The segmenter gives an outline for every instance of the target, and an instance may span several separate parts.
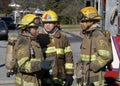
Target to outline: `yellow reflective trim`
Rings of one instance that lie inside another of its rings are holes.
[[[29,58],[30,57],[24,57],[19,60],[18,60],[17,64],[18,62],[19,67],[26,62]]]
[[[25,70],[27,73],[31,72],[32,68],[31,70],[32,66],[31,68],[32,62],[37,61],[41,61],[41,58],[33,58],[28,62],[26,62],[25,66]]]
[[[77,85],[77,86],[81,86],[78,82]]]
[[[54,77],[53,80],[57,81],[62,82],[62,80],[56,77]]]
[[[83,86],[79,84],[81,83],[77,83],[77,86]]]
[[[58,78],[56,77],[54,77],[53,80],[58,80]]]
[[[80,57],[81,60],[84,61],[89,61],[90,59],[90,55],[81,54]],[[95,61],[96,59],[96,55],[91,55],[91,61]]]
[[[31,58],[30,62],[31,61],[41,61],[43,59],[41,58]]]
[[[23,86],[37,86],[37,83],[30,82],[24,81],[23,84]]]
[[[31,72],[31,62],[26,62],[25,67],[24,65],[25,70],[27,73]]]
[[[110,52],[106,50],[98,50],[99,55],[104,56],[105,56],[109,57],[110,56]]]
[[[54,81],[57,81],[58,84],[62,84],[62,86],[65,86],[65,82],[63,80],[56,77],[53,78]]]
[[[42,49],[45,50],[43,52],[48,54],[51,53],[62,54],[63,55],[64,54],[64,50],[61,48],[55,48],[55,45],[54,47],[50,47]]]
[[[101,66],[104,66],[106,63],[106,61],[102,59],[99,57],[98,56],[97,60]]]
[[[55,46],[51,47],[45,48],[43,50],[44,53],[51,53],[56,52],[56,50]]]
[[[56,51],[57,54],[64,54],[64,50],[61,48],[57,48]]]
[[[65,66],[66,69],[74,69],[73,64],[71,63],[66,63]]]
[[[25,80],[21,79],[21,78],[16,76],[15,78],[15,82],[20,85],[25,86],[37,86],[37,81],[36,83],[32,82],[28,82]],[[41,84],[41,81],[39,79],[39,84]]]
[[[94,83],[94,86],[104,86],[104,80],[101,80],[101,84],[100,81],[96,81],[92,83]],[[84,83],[77,84],[77,86],[86,86],[86,83],[88,82],[82,82]],[[82,84],[83,84],[84,85],[82,85]]]
[[[101,80],[101,84],[100,81],[98,81],[94,82],[94,85],[97,86],[105,86],[104,81],[105,80]]]
[[[30,57],[23,57],[25,58],[21,58],[18,62],[19,67],[23,64],[25,63],[26,61],[25,68],[26,73],[27,72],[31,72],[31,62],[34,61],[41,61],[41,58],[33,58],[28,62],[26,62],[29,58]]]
[[[54,47],[50,47],[46,48],[43,49],[43,52],[49,54],[47,53],[52,53],[57,52],[55,53],[60,54],[64,55],[64,53],[67,53],[72,51],[71,46],[66,47],[64,50],[61,48],[55,48],[55,45]]]
[[[16,76],[15,78],[15,82],[20,85],[21,83],[21,78],[20,78]]]
[[[64,52],[67,53],[72,51],[71,46],[67,46],[66,48],[65,46]]]

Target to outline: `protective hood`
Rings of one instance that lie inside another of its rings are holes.
[[[88,29],[85,31],[91,31],[96,29],[97,28],[101,28],[99,24],[97,23],[94,24]]]

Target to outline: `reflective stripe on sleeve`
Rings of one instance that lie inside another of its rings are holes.
[[[80,57],[81,60],[84,61],[90,61],[90,55],[81,54]],[[91,55],[91,61],[95,61],[96,59],[96,55]]]
[[[33,58],[29,61],[41,61],[43,59],[41,58]]]
[[[27,73],[31,72],[31,62],[26,62],[25,67],[24,65],[25,69],[25,70]]]
[[[99,57],[98,56],[97,60],[101,66],[104,66],[106,63],[106,61],[102,59]]]
[[[66,53],[71,52],[72,51],[71,46],[69,46],[65,48],[64,51]]]
[[[66,69],[73,69],[73,64],[71,63],[66,63],[65,66]]]
[[[25,67],[25,71],[29,73],[30,72],[32,72],[32,68],[31,70],[32,66],[32,62],[37,61],[41,61],[41,58],[32,58],[30,61],[26,62]]]
[[[29,58],[30,57],[24,57],[19,60],[18,61],[18,65],[19,67],[25,63]]]
[[[20,85],[25,86],[37,86],[37,82],[35,83],[31,82],[27,82],[26,80],[21,79],[21,78],[16,76],[15,78],[15,82]],[[39,79],[39,84],[41,84],[41,81]]]
[[[103,56],[108,57],[110,56],[110,52],[106,50],[98,50],[99,55]]]
[[[64,49],[62,48],[55,48],[55,46],[51,47],[45,48],[44,47],[43,52],[48,54],[50,53],[54,53],[57,52],[55,53],[60,54],[64,55],[64,54],[72,51],[71,47],[69,46]]]
[[[56,52],[56,50],[55,46],[51,47],[45,48],[43,50],[44,53],[51,53]]]
[[[61,48],[49,47],[48,48],[44,48],[44,51],[43,52],[48,54],[51,53],[55,53],[64,55],[64,50]]]
[[[57,54],[61,54],[64,55],[64,52],[62,48],[57,48],[56,51]]]

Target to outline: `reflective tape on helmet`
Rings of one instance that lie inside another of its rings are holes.
[[[65,46],[64,52],[67,53],[72,51],[71,46],[67,46],[66,48]]]
[[[74,69],[73,63],[66,63],[65,66],[66,69]]]
[[[90,60],[90,55],[81,54],[80,57],[81,60],[84,61],[91,61],[89,60],[94,61],[96,60],[96,55],[94,54],[95,55],[91,55],[91,59]]]

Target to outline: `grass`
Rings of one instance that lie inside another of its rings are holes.
[[[61,28],[65,30],[81,30],[81,29],[80,25],[61,25]]]

